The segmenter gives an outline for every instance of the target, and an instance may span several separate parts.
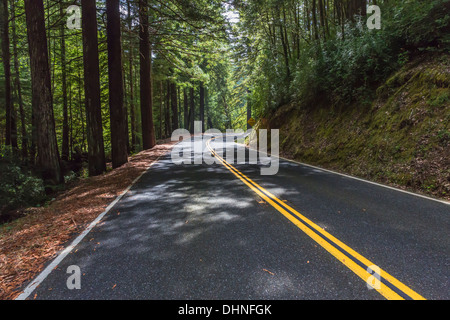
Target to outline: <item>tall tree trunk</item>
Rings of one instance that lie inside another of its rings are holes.
[[[251,130],[252,126],[249,123],[249,121],[252,117],[252,109],[250,97],[250,92],[251,91],[247,90],[247,130]]]
[[[72,86],[73,85],[69,84],[69,88],[68,92],[69,102],[68,106],[69,110],[69,117],[70,121],[69,128],[69,159],[72,159],[73,149],[73,122],[72,103]],[[69,63],[69,68],[68,72],[70,75],[71,70],[70,65]]]
[[[82,93],[83,81],[81,73],[81,67],[82,69],[81,62],[78,67],[78,105],[79,117],[81,124],[81,148],[80,152],[85,152],[86,150],[86,131],[85,122],[84,117],[83,104],[84,106],[88,105],[82,101]],[[85,94],[85,99],[86,97],[86,92]]]
[[[62,23],[60,27],[61,47],[61,53],[60,57],[61,63],[62,82],[63,108],[63,125],[61,157],[62,160],[67,161],[69,158],[69,134],[68,111],[67,81],[66,58],[65,30],[65,25]],[[60,15],[64,17],[64,5],[62,1],[60,4]]]
[[[30,63],[33,101],[36,119],[37,143],[37,148],[38,154],[37,161],[38,167],[41,171],[43,179],[46,183],[55,184],[63,183],[64,179],[61,168],[55,129],[51,90],[51,84],[47,43],[45,28],[44,6],[42,0],[25,0],[25,8],[27,29],[30,57]]]
[[[364,17],[367,16],[367,0],[358,0],[358,4],[359,14]],[[374,4],[376,4],[375,2]]]
[[[153,121],[153,103],[151,71],[151,55],[150,50],[149,27],[148,0],[139,0],[139,16],[140,24],[139,28],[140,48],[140,95],[142,128],[143,148],[145,150],[153,148],[156,144],[155,131]]]
[[[304,19],[305,23],[305,28],[308,32],[308,39],[310,40],[312,39],[311,30],[310,10],[310,7],[308,1],[309,0],[305,0],[305,5],[304,5],[306,9],[305,11],[305,15]]]
[[[316,0],[312,0],[312,20],[313,26],[314,38],[317,42],[319,39],[319,33],[317,23],[317,15],[316,4]]]
[[[204,85],[202,82],[200,85],[200,120],[202,124],[202,133],[206,132],[205,131],[205,90]]]
[[[160,132],[160,139],[163,139],[163,126],[164,120],[163,122],[164,114],[163,115],[164,104],[163,100],[164,94],[163,82],[161,79],[160,84],[160,122],[160,128],[159,126]]]
[[[17,97],[21,122],[21,133],[22,139],[21,143],[22,153],[22,158],[25,163],[28,157],[28,139],[26,127],[26,120],[23,100],[22,93],[22,89],[20,79],[20,67],[18,57],[17,39],[16,26],[16,18],[15,3],[16,2],[12,1],[12,9],[14,17],[12,21],[12,30],[13,52],[14,60],[15,82],[15,88],[17,93]]]
[[[354,16],[357,15],[366,16],[367,14],[367,10],[366,6],[367,4],[367,0],[347,0],[346,5],[346,19],[354,22],[355,21]]]
[[[114,169],[128,162],[127,142],[128,138],[126,113],[124,106],[124,97],[121,41],[120,18],[120,4],[119,0],[106,0],[107,27],[108,61],[109,87],[110,122],[111,132],[112,165]]]
[[[205,128],[206,130],[211,129],[213,128],[212,119],[210,111],[211,111],[209,105],[209,91],[207,87],[205,89],[205,115],[207,119],[205,124]]]
[[[104,148],[102,121],[100,93],[98,42],[97,29],[96,6],[95,0],[82,0],[82,25],[83,47],[84,75],[86,122],[87,129],[88,151],[89,175],[92,176],[99,175],[106,171],[106,164]]]
[[[131,151],[134,152],[136,151],[136,120],[135,109],[134,94],[133,67],[134,63],[133,54],[132,26],[131,8],[131,4],[130,0],[127,0],[127,11],[129,38],[129,70],[130,102],[130,107],[129,105],[130,110],[131,132]]]
[[[193,135],[194,132],[195,116],[195,104],[194,93],[194,89],[192,86],[190,89],[190,111],[189,115],[190,127],[190,131]]]
[[[279,19],[279,22],[280,36],[283,49],[283,55],[285,63],[286,71],[286,78],[289,80],[291,76],[290,75],[289,57],[289,53],[287,43],[287,39],[285,39],[285,34],[283,30],[283,25]]]
[[[172,119],[172,130],[175,130],[179,128],[178,115],[178,106],[177,91],[177,87],[175,83],[171,83],[170,85],[171,89],[170,91],[171,93],[171,99]]]
[[[8,0],[2,0],[1,7],[1,15],[2,23],[1,27],[2,49],[2,54],[4,70],[4,76],[5,80],[4,84],[5,96],[6,122],[6,145],[11,145],[15,151],[18,147],[17,140],[17,135],[16,122],[14,108],[11,97],[11,59],[10,50],[9,27],[9,7]]]
[[[325,16],[325,7],[323,1],[324,0],[318,0],[319,5],[319,9],[320,25],[322,29],[323,36],[324,42],[327,38],[327,32]]]
[[[188,130],[189,130],[189,108],[188,99],[187,88],[184,88],[183,93],[184,114],[184,128]]]
[[[178,107],[178,128],[182,128],[183,127],[182,123],[182,109],[183,111],[182,104],[181,93],[181,89],[178,85],[177,87],[177,91]]]
[[[170,111],[170,107],[171,89],[170,82],[168,79],[166,82],[167,93],[166,91],[165,111],[165,136],[166,138],[169,137],[170,133],[172,130],[171,126]]]

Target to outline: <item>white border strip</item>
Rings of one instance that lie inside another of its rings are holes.
[[[280,156],[276,157],[283,160],[312,168],[322,171],[338,175],[352,179],[367,183],[381,187],[404,193],[425,199],[430,200],[441,203],[446,205],[450,205],[450,202],[443,200],[438,199],[427,196],[412,192],[382,184],[356,177],[341,173],[326,169],[312,165],[285,158]],[[249,147],[243,144],[234,142],[235,144],[243,146],[249,149]]]
[[[302,165],[330,173],[339,175],[345,177],[364,182],[378,186],[386,188],[404,193],[418,197],[437,202],[447,205],[450,205],[450,202],[443,200],[438,199],[429,197],[427,196],[412,192],[382,184],[356,177],[341,173],[333,171],[319,167],[314,166],[309,164],[303,163],[293,160],[288,159],[283,157],[278,157],[280,158],[287,161]]]
[[[116,199],[108,205],[104,212],[101,213],[71,244],[67,247],[41,272],[24,290],[15,300],[26,300],[32,293],[46,278],[63,260],[87,235],[104,217],[123,197],[136,183],[144,174],[148,172],[151,167],[159,161],[161,157],[165,156],[166,154],[160,156],[145,169]]]

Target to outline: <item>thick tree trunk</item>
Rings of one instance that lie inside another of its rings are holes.
[[[51,90],[51,84],[46,34],[45,29],[44,6],[42,0],[25,0],[25,5],[26,19],[30,58],[30,63],[32,86],[33,104],[36,126],[37,150],[38,154],[37,161],[38,168],[41,170],[42,176],[45,182],[51,184],[57,184],[65,182],[61,169],[57,142],[56,137],[53,110]]]
[[[120,5],[119,0],[106,0],[107,27],[108,59],[109,83],[109,94],[110,116],[111,137],[112,163],[113,168],[119,167],[128,162],[127,142],[128,138],[127,127],[127,120],[124,105],[123,73],[122,66],[121,32],[120,27]]]
[[[96,6],[95,0],[82,0],[82,17],[83,50],[84,72],[85,102],[88,150],[89,176],[99,175],[106,171],[106,167],[103,134],[101,108],[99,70],[98,42],[97,29]]]
[[[155,131],[153,121],[153,103],[151,71],[151,57],[149,33],[149,29],[148,0],[139,0],[139,16],[140,24],[139,28],[140,48],[140,95],[142,128],[143,148],[145,150],[153,148],[156,144]]]

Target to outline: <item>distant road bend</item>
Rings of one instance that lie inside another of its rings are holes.
[[[280,159],[278,175],[260,176],[260,165],[237,164],[219,150],[227,148],[248,152],[243,145],[225,143],[225,137],[212,137],[204,140],[179,142],[189,147],[205,149],[219,160],[214,164],[174,164],[169,153],[151,167],[112,208],[99,224],[94,227],[58,265],[40,276],[38,286],[32,283],[19,298],[54,299],[277,299],[283,300],[300,299],[449,299],[449,242],[450,204],[286,160]],[[74,265],[81,269],[81,289],[67,288],[68,267]]]

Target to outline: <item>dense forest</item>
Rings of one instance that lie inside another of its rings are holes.
[[[84,0],[1,0],[0,133],[0,211],[23,205],[34,205],[69,181],[78,177],[99,175],[107,171],[107,162],[115,169],[127,162],[129,155],[154,147],[157,140],[169,138],[174,129],[183,128],[193,131],[194,120],[203,121],[203,131],[209,128],[226,129],[247,128],[248,109],[257,120],[293,100],[313,106],[320,100],[330,105],[348,105],[356,101],[362,104],[370,100],[377,85],[415,56],[425,53],[448,53],[450,42],[450,2],[442,0],[377,1],[355,0],[241,0],[227,1],[205,0],[108,0],[104,1]],[[381,28],[368,28],[374,11],[367,11],[369,5],[376,5],[381,11]]]

